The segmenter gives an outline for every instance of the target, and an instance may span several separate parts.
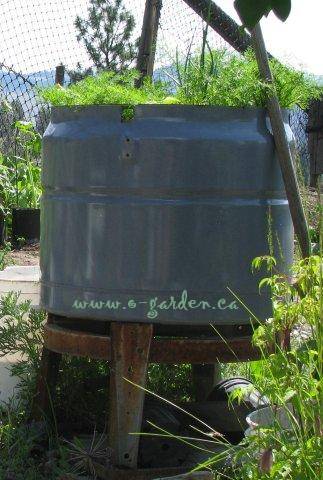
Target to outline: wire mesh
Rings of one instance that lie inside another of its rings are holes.
[[[0,34],[0,150],[9,150],[12,145],[12,130],[10,126],[15,120],[22,119],[31,120],[42,133],[49,119],[49,107],[43,104],[38,95],[39,88],[54,84],[55,67],[62,63],[68,70],[74,69],[79,62],[83,67],[91,67],[91,62],[82,43],[78,41],[75,20],[77,16],[86,18],[90,0],[29,0],[0,0],[0,15],[2,28]],[[161,77],[174,62],[176,53],[183,56],[201,46],[203,31],[203,20],[182,0],[163,0],[156,48],[155,75]],[[305,131],[307,120],[306,113],[298,109],[291,114],[291,124],[294,132],[299,153],[306,172],[308,165],[307,136]],[[139,37],[141,29],[145,4],[145,0],[123,0],[124,7],[134,15],[135,25],[133,33],[134,40]],[[209,27],[208,34],[208,42],[212,48],[232,47],[218,34]]]

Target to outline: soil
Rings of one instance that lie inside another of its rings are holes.
[[[24,266],[39,265],[39,243],[35,244],[27,245],[19,249],[13,250],[8,253],[6,257],[6,265],[13,265]]]

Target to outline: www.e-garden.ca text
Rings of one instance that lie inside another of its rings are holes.
[[[148,319],[156,319],[161,311],[175,311],[180,310],[185,311],[198,310],[202,311],[213,310],[237,310],[240,308],[235,300],[229,300],[225,298],[221,298],[217,300],[212,304],[208,301],[200,299],[200,300],[189,297],[187,290],[183,290],[180,296],[176,297],[172,295],[168,297],[168,299],[161,300],[157,297],[152,297],[145,300],[139,300],[132,298],[122,302],[117,299],[109,299],[105,300],[99,299],[87,301],[79,299],[75,299],[71,308],[78,310],[106,310],[110,311],[125,310],[134,310],[141,307],[146,306],[146,315]]]

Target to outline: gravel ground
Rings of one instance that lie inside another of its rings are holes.
[[[13,250],[7,254],[6,261],[7,265],[15,265],[22,266],[39,265],[39,244],[33,244],[31,245],[27,245],[20,249]]]

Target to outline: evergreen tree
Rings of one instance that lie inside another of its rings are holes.
[[[135,26],[135,21],[133,15],[124,6],[122,0],[90,0],[87,18],[82,18],[78,16],[75,21],[75,26],[77,30],[77,40],[83,43],[90,58],[96,70],[108,70],[118,72],[128,68],[135,58],[137,53],[138,41],[133,41],[131,37]],[[81,64],[77,64],[77,70],[68,72],[72,83],[86,76],[93,73],[92,68],[82,71]]]

